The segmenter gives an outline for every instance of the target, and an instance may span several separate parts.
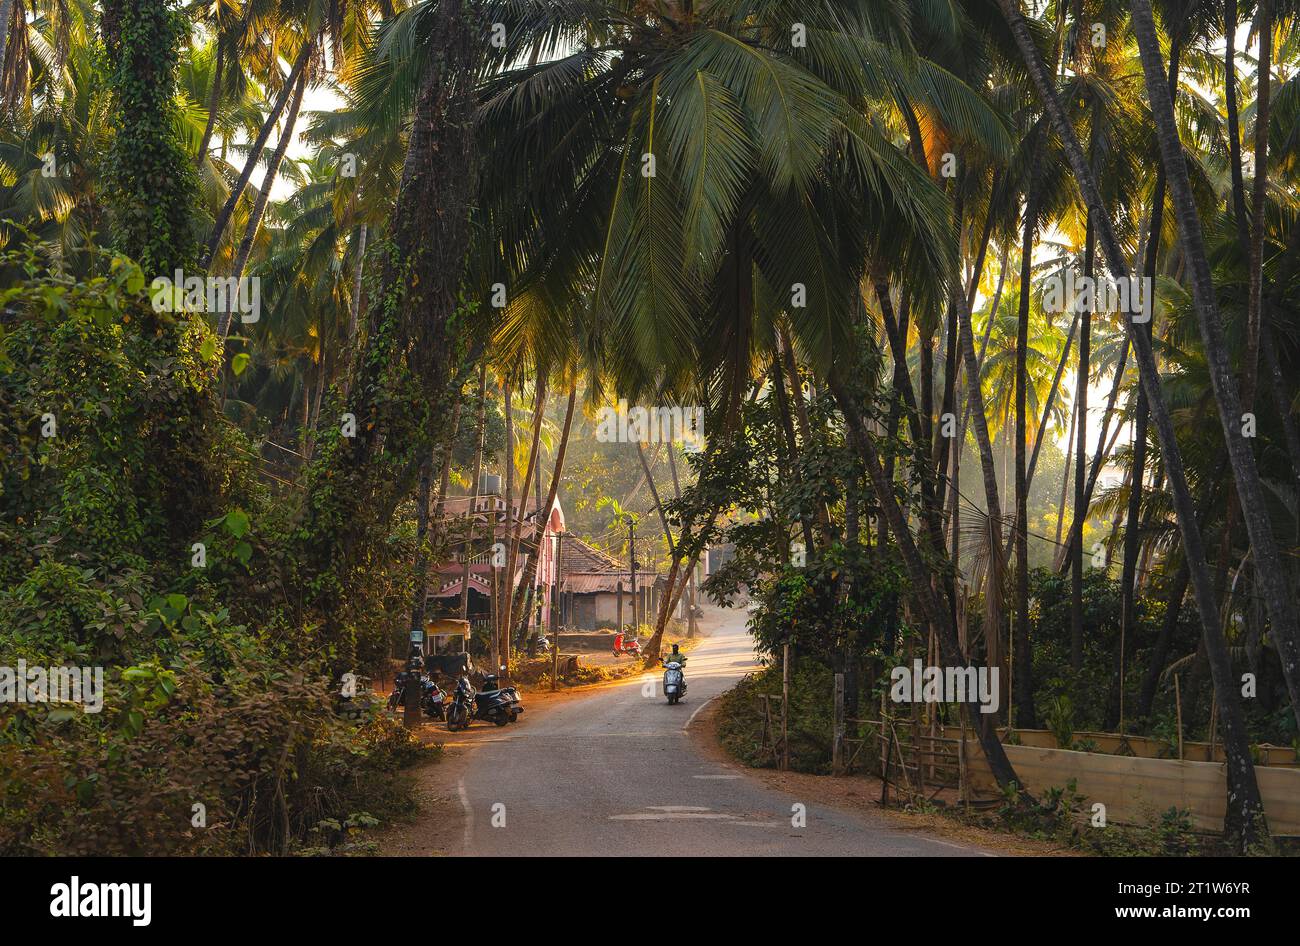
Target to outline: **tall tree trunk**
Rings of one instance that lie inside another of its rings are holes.
[[[549,486],[545,504],[538,507],[545,512],[539,516],[534,534],[538,545],[538,552],[533,561],[533,573],[529,587],[536,587],[540,577],[542,560],[541,547],[549,519],[549,514],[555,503],[563,472],[576,404],[576,392],[577,384],[576,379],[571,383],[566,408],[565,417],[557,449],[555,464]],[[519,631],[526,631],[526,615]]]
[[[243,168],[216,220],[201,262],[204,269],[210,266],[239,200],[248,184],[269,138],[314,51],[314,43],[304,42],[272,108],[251,147]]]
[[[970,311],[965,298],[959,294],[959,333],[970,407],[980,458],[985,495],[989,536],[989,573],[985,596],[985,620],[987,657],[990,666],[1001,666],[1005,655],[1000,640],[1003,614],[1002,597],[1005,586],[1002,563],[1002,513],[998,490],[996,467],[988,427],[979,369],[974,350]]]
[[[1234,220],[1241,248],[1249,253],[1248,221],[1241,161],[1241,139],[1237,90],[1236,52],[1235,43],[1239,20],[1237,0],[1225,0],[1224,41],[1225,101],[1228,135],[1231,194]]]
[[[477,439],[468,523],[468,531],[464,548],[464,560],[462,574],[462,586],[459,607],[460,618],[465,621],[468,617],[468,606],[476,511],[480,490],[484,452],[485,434],[487,366],[486,361],[481,365],[477,399],[477,414],[476,421]],[[364,224],[361,238],[364,242]]]
[[[1125,531],[1121,572],[1121,647],[1136,639],[1136,582],[1141,533],[1139,525],[1146,470],[1147,429],[1149,420],[1149,404],[1144,390],[1139,386],[1135,411],[1132,461],[1129,474],[1130,490],[1125,519]],[[1162,163],[1157,166],[1151,206],[1151,222],[1143,257],[1143,277],[1153,286],[1163,229],[1166,182],[1164,167]],[[1171,94],[1176,96],[1181,44],[1181,29],[1176,27],[1171,38],[1168,83]],[[1145,333],[1149,344],[1152,337],[1152,325],[1149,321],[1135,330]],[[1176,609],[1181,608],[1181,598],[1188,582],[1184,575]]]
[[[1015,373],[1015,477],[1016,512],[1015,525],[1016,577],[1016,615],[1014,639],[1014,694],[1018,725],[1023,728],[1034,728],[1036,724],[1033,691],[1033,670],[1029,628],[1028,489],[1026,443],[1027,360],[1030,308],[1032,249],[1038,214],[1036,185],[1031,174],[1024,216],[1021,280],[1018,316]]]
[[[345,400],[350,390],[351,378],[356,359],[359,325],[359,317],[363,291],[363,280],[368,228],[364,222],[359,229],[356,253],[356,262],[353,280],[352,294],[349,306],[349,320],[348,337],[345,357],[340,367],[343,392]]]
[[[428,589],[429,555],[426,546],[429,523],[429,514],[432,474],[432,459],[430,455],[421,467],[416,500],[417,527],[416,532],[416,554],[414,570],[414,592],[409,630],[414,632],[423,629]]]
[[[525,474],[519,492],[519,514],[513,528],[507,563],[507,608],[503,622],[503,632],[505,636],[503,643],[504,653],[509,654],[510,631],[513,627],[513,617],[521,611],[526,590],[526,583],[521,575],[518,589],[513,585],[524,525],[524,513],[533,479],[538,467],[540,434],[545,411],[547,380],[544,374],[539,374],[535,386],[535,400],[531,439]],[[513,455],[509,467],[513,470]]]
[[[504,460],[505,486],[505,507],[506,539],[510,537],[513,527],[513,520],[516,514],[514,505],[515,443],[513,412],[513,392],[509,379],[502,383],[502,399],[504,407],[505,433]],[[512,574],[507,574],[494,593],[496,600],[496,614],[495,639],[498,655],[497,671],[503,665],[508,666],[509,648],[509,626],[506,614],[514,583]],[[492,538],[494,548],[498,539],[494,528]]]
[[[1075,675],[1076,685],[1082,686],[1083,650],[1083,553],[1082,542],[1083,526],[1087,516],[1088,501],[1085,490],[1085,464],[1087,452],[1087,423],[1090,350],[1091,306],[1083,306],[1080,315],[1080,324],[1075,398],[1078,406],[1078,419],[1076,432],[1075,479],[1074,506],[1070,542],[1071,592],[1071,669]],[[1094,270],[1095,239],[1096,227],[1089,211],[1085,242],[1084,269],[1086,278],[1091,278]]]
[[[787,381],[782,366],[784,346],[779,331],[775,340],[778,350],[773,356],[771,372],[771,385],[775,398],[787,447],[784,475],[790,483],[795,483],[794,459],[799,453],[799,441],[796,437],[791,408],[791,395],[787,393]],[[811,555],[815,547],[814,535],[811,522],[801,509],[800,514],[800,525],[807,553]],[[791,377],[790,384],[794,397],[802,397],[798,389],[798,376],[796,371]],[[671,461],[672,450],[668,453]]]
[[[1073,454],[1075,427],[1078,415],[1078,406],[1077,401],[1071,406],[1071,417],[1069,429],[1067,435],[1067,451],[1063,467],[1063,472],[1058,511],[1055,545],[1058,550],[1058,559],[1054,570],[1060,569],[1060,561],[1064,559],[1065,548],[1062,544],[1062,533],[1065,516],[1065,506],[1071,475],[1071,461]]]
[[[15,0],[0,0],[0,71],[4,70],[8,50],[9,28],[14,12]]]
[[[1225,821],[1225,830],[1245,848],[1267,833],[1261,798],[1250,752],[1244,718],[1231,672],[1231,660],[1218,623],[1212,582],[1180,451],[1169,412],[1161,397],[1160,381],[1150,343],[1141,332],[1132,333],[1141,383],[1146,391],[1162,449],[1168,483],[1183,540],[1224,730],[1228,775],[1228,811]],[[1001,8],[1039,96],[1047,110],[1091,214],[1100,230],[1102,249],[1114,277],[1128,277],[1129,270],[1120,245],[1107,218],[1097,185],[1072,127],[1059,102],[1053,82],[1045,70],[1017,0],[1000,0]],[[1155,33],[1149,7],[1140,0],[1133,0],[1139,29],[1144,32],[1143,43],[1155,50]],[[1168,88],[1162,86],[1163,70],[1157,68],[1151,85],[1161,87],[1167,98]],[[1172,107],[1157,119],[1167,124]],[[1186,185],[1186,169],[1181,167],[1182,183]],[[1176,181],[1172,192],[1179,194]]]
[[[1072,318],[1066,341],[1051,384],[1035,437],[1034,447],[1030,455],[1026,477],[1026,493],[1031,488],[1038,458],[1048,428],[1052,408],[1060,389],[1060,384],[1078,326],[1079,314],[1076,310]]]
[[[1165,616],[1153,647],[1148,667],[1144,673],[1136,713],[1136,719],[1150,719],[1159,678],[1168,661],[1169,645],[1180,615],[1189,580],[1189,572],[1185,561],[1177,568],[1167,599]]]
[[[1266,227],[1266,205],[1268,174],[1268,135],[1270,122],[1272,45],[1273,31],[1271,0],[1258,0],[1255,31],[1259,42],[1255,125],[1254,168],[1255,172],[1252,187],[1252,209],[1249,254],[1249,289],[1247,326],[1241,398],[1243,411],[1254,412],[1257,385],[1263,291],[1264,234]],[[1296,708],[1300,720],[1300,707]]]
[[[1294,714],[1300,724],[1300,631],[1289,580],[1281,559],[1253,452],[1242,434],[1243,408],[1231,367],[1196,204],[1192,192],[1158,45],[1149,0],[1132,0],[1134,26],[1169,186],[1179,226],[1183,256],[1190,265],[1194,303],[1212,385],[1226,439],[1240,506],[1253,552],[1257,583],[1266,605]]]
[[[283,129],[260,186],[233,264],[231,276],[236,279],[241,278],[251,253],[254,241],[269,202],[271,190],[292,138],[306,86],[310,80],[310,70],[303,70],[295,86]],[[218,333],[223,339],[228,334],[233,307],[228,307],[220,316]]]

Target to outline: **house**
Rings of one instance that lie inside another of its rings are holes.
[[[468,582],[466,617],[475,629],[487,628],[492,624],[494,589],[517,588],[522,581],[535,582],[531,600],[529,624],[535,626],[538,620],[537,602],[541,604],[542,623],[547,624],[555,578],[555,537],[565,529],[563,511],[557,497],[546,518],[540,543],[535,540],[537,504],[531,497],[522,506],[513,503],[508,511],[505,499],[497,493],[483,493],[477,496],[446,497],[443,503],[441,523],[465,536],[472,525],[472,540],[469,550],[461,541],[459,551],[435,570],[429,595],[429,612],[436,616],[459,616],[463,590]],[[523,526],[519,551],[513,576],[506,580],[510,542],[521,517]],[[539,544],[541,556],[540,570],[536,564]]]
[[[629,566],[573,535],[564,535],[561,545],[561,575],[563,616],[562,625],[571,628],[593,630],[603,627],[613,628],[633,622],[632,576]],[[642,624],[653,624],[665,582],[655,571],[639,570],[636,575],[636,593],[638,614]]]

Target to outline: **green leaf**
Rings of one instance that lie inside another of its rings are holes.
[[[188,599],[184,594],[174,593],[166,596],[167,605],[178,614],[184,612],[188,604]]]
[[[247,366],[250,360],[250,356],[246,353],[238,353],[232,358],[231,365],[231,369],[236,376],[240,376]]]
[[[252,548],[247,542],[240,542],[234,548],[233,553],[238,560],[243,564],[247,565],[252,556]]]
[[[239,509],[235,509],[226,515],[225,520],[225,526],[228,532],[235,538],[241,538],[248,532],[250,525],[250,520],[247,514],[243,511]]]
[[[216,349],[216,338],[206,338],[200,347],[200,354],[203,360],[207,361],[211,359],[215,353]]]

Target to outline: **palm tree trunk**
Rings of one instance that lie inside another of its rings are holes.
[[[1087,447],[1087,422],[1090,350],[1091,306],[1084,306],[1081,310],[1075,397],[1078,408],[1077,439],[1075,447],[1075,483],[1074,506],[1070,539],[1071,595],[1071,667],[1078,685],[1082,685],[1081,673],[1083,665],[1083,624],[1082,601],[1083,567],[1082,533],[1087,514],[1088,501],[1085,490],[1085,463]],[[1094,265],[1096,227],[1090,210],[1086,230],[1084,264],[1085,277],[1092,277]]]
[[[1033,693],[1032,654],[1030,644],[1028,590],[1028,488],[1026,444],[1027,359],[1031,285],[1032,245],[1038,217],[1037,190],[1032,173],[1024,215],[1022,266],[1017,332],[1015,378],[1015,485],[1016,502],[1015,535],[1016,569],[1016,621],[1014,640],[1015,675],[1014,682],[1017,722],[1021,728],[1034,728],[1036,718]]]
[[[1060,383],[1073,343],[1079,320],[1079,312],[1075,311],[1062,353],[1049,390],[1035,438],[1034,446],[1030,455],[1026,478],[1026,492],[1031,488],[1037,462],[1049,423],[1052,408],[1060,389]]]
[[[414,593],[409,630],[413,632],[423,628],[428,588],[429,556],[426,547],[429,522],[429,510],[432,474],[432,459],[430,455],[421,466],[416,509],[417,523],[414,586]]]
[[[356,261],[352,292],[349,308],[349,326],[345,363],[341,366],[343,390],[345,398],[351,387],[351,378],[356,359],[356,349],[359,326],[359,315],[363,291],[363,279],[367,237],[367,226],[364,222],[359,229],[356,251]]]
[[[539,505],[540,512],[535,533],[538,544],[538,553],[534,556],[532,577],[529,587],[536,587],[541,573],[541,543],[544,539],[550,511],[554,506],[562,476],[576,403],[576,390],[577,384],[576,380],[571,383],[562,430],[557,449],[555,464],[547,494],[545,506]],[[523,617],[521,632],[526,628],[526,616]]]
[[[1140,380],[1146,390],[1162,451],[1168,482],[1183,541],[1224,732],[1228,774],[1228,808],[1224,828],[1246,848],[1266,833],[1267,829],[1243,716],[1232,675],[1231,660],[1218,622],[1212,582],[1182,459],[1169,412],[1161,396],[1160,381],[1150,342],[1140,331],[1133,334]],[[1053,82],[1045,70],[1017,0],[1000,0],[1000,5],[1039,96],[1049,114],[1088,207],[1100,230],[1103,252],[1115,277],[1128,277],[1129,271],[1121,246],[1110,225],[1094,178],[1072,127],[1059,102]],[[1157,50],[1150,7],[1141,0],[1134,0],[1136,15],[1144,46]],[[1164,126],[1171,124],[1172,106],[1159,112],[1158,121]],[[1160,86],[1164,71],[1156,68],[1153,86]],[[1186,168],[1180,166],[1185,197],[1191,198],[1186,189]],[[1173,130],[1166,126],[1161,133],[1162,140]],[[1169,144],[1177,149],[1176,136]]]
[[[232,216],[236,206],[260,159],[269,137],[307,65],[314,49],[314,42],[304,42],[272,108],[253,143],[241,173],[216,219],[209,242],[201,262],[203,268],[209,267]]]
[[[536,382],[533,427],[525,475],[519,491],[519,512],[513,527],[507,562],[506,609],[502,625],[504,637],[503,644],[503,654],[508,658],[513,617],[522,609],[522,598],[526,591],[526,584],[521,577],[517,590],[513,585],[523,531],[524,513],[533,478],[538,466],[540,433],[544,416],[547,385],[545,374],[540,373]],[[512,471],[514,463],[512,454],[508,471]]]
[[[0,72],[4,69],[8,47],[9,29],[10,21],[12,20],[15,0],[0,0]]]
[[[242,277],[257,233],[269,201],[271,190],[292,138],[304,93],[310,77],[310,72],[305,70],[299,77],[295,87],[283,130],[262,181],[234,262],[231,274],[235,279]],[[231,312],[229,308],[222,314],[217,331],[223,339],[227,335],[231,319]]]
[[[1070,425],[1067,435],[1067,453],[1065,457],[1060,495],[1058,506],[1058,517],[1055,541],[1058,552],[1058,558],[1054,570],[1060,569],[1060,560],[1064,558],[1065,547],[1061,543],[1065,512],[1065,503],[1068,493],[1068,489],[1071,477],[1071,461],[1073,454],[1075,426],[1077,422],[1078,408],[1077,402],[1072,405]]]
[[[1267,196],[1268,138],[1270,118],[1272,42],[1272,17],[1271,0],[1259,0],[1256,16],[1255,32],[1259,40],[1255,126],[1254,168],[1255,172],[1252,188],[1251,236],[1249,258],[1249,286],[1247,326],[1241,400],[1244,412],[1253,412],[1257,387],[1263,281],[1264,232],[1266,225],[1265,205]],[[1300,707],[1296,708],[1300,720]]]
[[[1149,405],[1144,391],[1139,384],[1134,420],[1133,454],[1129,475],[1130,490],[1125,521],[1125,532],[1121,573],[1121,601],[1120,624],[1122,642],[1136,640],[1136,625],[1135,621],[1137,564],[1141,543],[1140,517],[1146,470],[1147,429],[1149,420]],[[1150,214],[1151,223],[1143,257],[1143,277],[1154,280],[1163,227],[1166,181],[1164,168],[1162,164],[1157,167]],[[1181,29],[1175,29],[1170,42],[1170,60],[1168,83],[1171,94],[1176,96],[1181,45]],[[1136,330],[1145,332],[1149,342],[1153,334],[1150,321]],[[1183,577],[1183,593],[1187,585]]]
[[[514,456],[515,443],[513,413],[513,393],[509,379],[502,383],[502,398],[504,409],[505,433],[504,460],[505,486],[505,509],[506,537],[510,537],[514,512],[514,475],[515,471]],[[505,615],[507,607],[506,603],[513,591],[513,575],[500,582],[493,594],[496,601],[495,628],[495,646],[498,656],[495,672],[503,665],[508,665],[509,650],[508,625]],[[493,547],[498,542],[495,527],[492,534]]]
[[[960,304],[958,315],[960,321],[959,334],[968,392],[968,399],[979,449],[989,528],[989,573],[985,597],[986,608],[985,615],[987,658],[990,666],[1000,666],[1005,656],[1001,644],[1003,578],[1002,555],[1002,514],[997,481],[996,466],[989,434],[979,368],[974,349],[970,310],[963,295],[957,294]]]
[[[310,461],[314,448],[314,444],[319,423],[320,410],[327,376],[325,356],[322,338],[322,348],[319,358],[316,382],[311,412],[305,440],[303,455],[304,462]]]
[[[480,375],[477,399],[477,446],[475,456],[474,473],[471,491],[471,501],[468,518],[468,532],[464,548],[464,559],[462,575],[462,587],[459,608],[460,619],[466,620],[468,616],[469,586],[471,571],[471,558],[473,554],[474,526],[482,472],[485,435],[486,393],[487,366],[485,361],[480,370]],[[363,244],[365,237],[365,228],[363,224],[362,233]]]
[[[1243,407],[1232,371],[1198,216],[1159,51],[1149,0],[1133,0],[1133,17],[1146,83],[1180,232],[1184,257],[1190,265],[1194,303],[1212,385],[1226,439],[1240,506],[1254,555],[1257,583],[1264,598],[1296,719],[1300,724],[1300,632],[1288,575],[1283,567],[1253,452],[1242,435]]]

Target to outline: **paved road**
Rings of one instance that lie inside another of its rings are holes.
[[[667,706],[656,675],[646,676],[552,707],[543,714],[492,734],[492,741],[473,749],[458,789],[466,815],[462,850],[477,855],[862,855],[935,856],[980,854],[970,847],[899,831],[881,817],[807,804],[805,827],[792,825],[793,808],[801,799],[773,789],[747,773],[703,756],[683,729],[692,715],[756,665],[742,612],[731,612],[718,630],[689,655],[687,670],[688,694],[683,704]]]

